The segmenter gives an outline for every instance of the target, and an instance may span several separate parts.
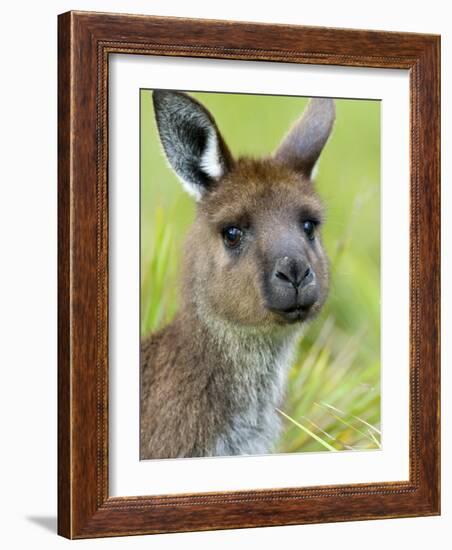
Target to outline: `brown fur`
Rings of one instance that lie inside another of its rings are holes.
[[[294,211],[294,220],[298,211],[304,208],[319,218],[323,219],[323,208],[311,182],[270,158],[263,160],[242,159],[217,187],[207,195],[198,208],[197,216],[191,230],[185,247],[189,257],[185,259],[184,280],[182,296],[186,299],[198,286],[206,294],[213,309],[232,321],[254,326],[282,322],[279,317],[264,307],[259,286],[260,274],[263,268],[260,253],[271,247],[275,233],[285,231],[289,209]],[[235,260],[230,258],[222,245],[220,229],[227,224],[248,224],[252,220],[259,236],[255,254],[247,256],[240,269],[240,285],[236,285]],[[328,285],[327,261],[320,240],[317,240],[316,254],[311,254],[311,263],[319,264],[324,295]],[[192,250],[196,250],[196,262],[193,257]]]
[[[273,449],[279,433],[279,420],[274,408],[281,406],[290,354],[301,324],[319,311],[326,298],[328,290],[328,261],[322,245],[318,227],[323,219],[323,208],[310,180],[311,169],[326,140],[326,134],[317,139],[315,120],[325,111],[324,132],[331,131],[331,104],[319,101],[308,108],[305,131],[301,120],[274,156],[259,160],[241,159],[234,162],[228,151],[221,165],[228,168],[220,178],[211,180],[198,203],[195,220],[187,236],[184,252],[180,310],[171,324],[143,340],[141,348],[141,423],[140,458],[162,458],[267,453]],[[196,124],[199,131],[204,131],[214,122],[210,115],[206,118],[203,107],[182,94],[166,92],[158,96],[160,131],[167,154],[181,177],[196,178],[199,169],[192,157],[202,143],[199,133],[194,135],[184,156],[178,157],[181,145],[175,142],[181,133],[188,141],[190,124]],[[312,283],[295,290],[275,265],[289,257],[299,258],[299,274],[308,266],[315,275]],[[241,251],[231,250],[224,241],[224,227],[235,226],[244,229]],[[306,307],[293,314],[271,304],[287,304],[286,296],[294,296],[303,303],[303,293],[312,292]],[[306,150],[306,170],[300,169],[300,156],[293,153],[298,139]],[[315,238],[309,239],[303,231],[303,220],[316,220]],[[174,133],[175,113],[186,126]],[[197,191],[207,185],[204,174],[200,173]],[[169,119],[165,109],[178,108]],[[224,142],[218,137],[222,150],[227,150]]]
[[[323,211],[319,198],[313,190],[312,183],[271,159],[260,161],[245,159],[237,162],[233,170],[198,207],[197,216],[186,241],[184,258],[181,308],[173,323],[143,341],[141,355],[142,374],[141,445],[141,458],[162,458],[188,456],[206,456],[233,413],[229,396],[235,391],[234,382],[227,373],[236,367],[224,359],[222,350],[197,311],[200,301],[220,318],[277,334],[282,344],[286,332],[291,332],[277,315],[264,307],[258,283],[260,270],[259,262],[253,257],[247,258],[241,267],[241,283],[237,286],[231,263],[222,244],[218,229],[225,223],[245,221],[251,216],[257,217],[256,222],[268,223],[269,215],[276,226],[281,225],[280,217],[287,218],[287,208],[309,208],[322,218]],[[321,274],[322,298],[316,305],[312,314],[319,310],[327,294],[328,282],[327,258],[318,240],[318,255],[312,254],[312,262],[318,264],[317,269]],[[268,247],[268,235],[263,231],[259,248]],[[275,331],[275,325],[281,325],[281,332]]]

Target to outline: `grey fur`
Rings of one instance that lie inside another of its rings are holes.
[[[141,444],[141,458],[157,458],[211,456],[225,456],[241,454],[264,454],[272,451],[280,433],[281,424],[276,408],[280,407],[283,399],[286,374],[290,364],[290,356],[300,329],[298,325],[264,332],[250,328],[239,327],[199,310],[177,317],[171,326],[177,330],[178,341],[170,337],[172,349],[160,378],[157,372],[150,372],[152,366],[149,360],[155,353],[143,344],[142,352],[142,382],[149,394],[144,396],[142,415],[152,421],[142,421]],[[156,341],[151,338],[148,343]]]

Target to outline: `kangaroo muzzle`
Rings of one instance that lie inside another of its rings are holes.
[[[276,259],[273,263],[273,267],[266,276],[265,292],[266,296],[266,304],[267,308],[280,316],[282,320],[290,323],[304,320],[309,314],[312,307],[317,301],[319,297],[319,292],[316,274],[306,257],[301,255],[293,256],[289,256],[285,255]]]

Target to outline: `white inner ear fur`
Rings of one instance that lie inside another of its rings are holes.
[[[208,176],[214,179],[218,179],[224,174],[224,169],[220,160],[220,153],[217,135],[213,129],[209,129],[206,148],[200,159],[201,168],[205,171]]]
[[[311,180],[315,180],[317,177],[319,170],[319,159],[317,159],[317,160],[313,167],[311,172],[310,177]]]
[[[200,165],[202,169],[207,175],[213,179],[218,179],[224,175],[224,168],[220,160],[220,153],[217,135],[213,129],[209,129],[206,148],[200,159]],[[205,189],[201,186],[193,182],[187,180],[178,175],[179,178],[185,191],[197,201],[201,199],[204,193]]]

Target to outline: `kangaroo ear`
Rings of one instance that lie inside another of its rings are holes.
[[[332,99],[325,98],[311,99],[301,118],[294,125],[273,155],[275,159],[310,178],[315,164],[317,161],[323,148],[327,141],[332,129],[335,117],[335,105]]]
[[[212,116],[201,104],[186,94],[181,92],[158,90],[153,92],[153,102],[157,125],[161,141],[168,161],[180,179],[185,189],[198,200],[202,197],[205,192],[228,172],[232,165],[232,157],[219,132]]]

